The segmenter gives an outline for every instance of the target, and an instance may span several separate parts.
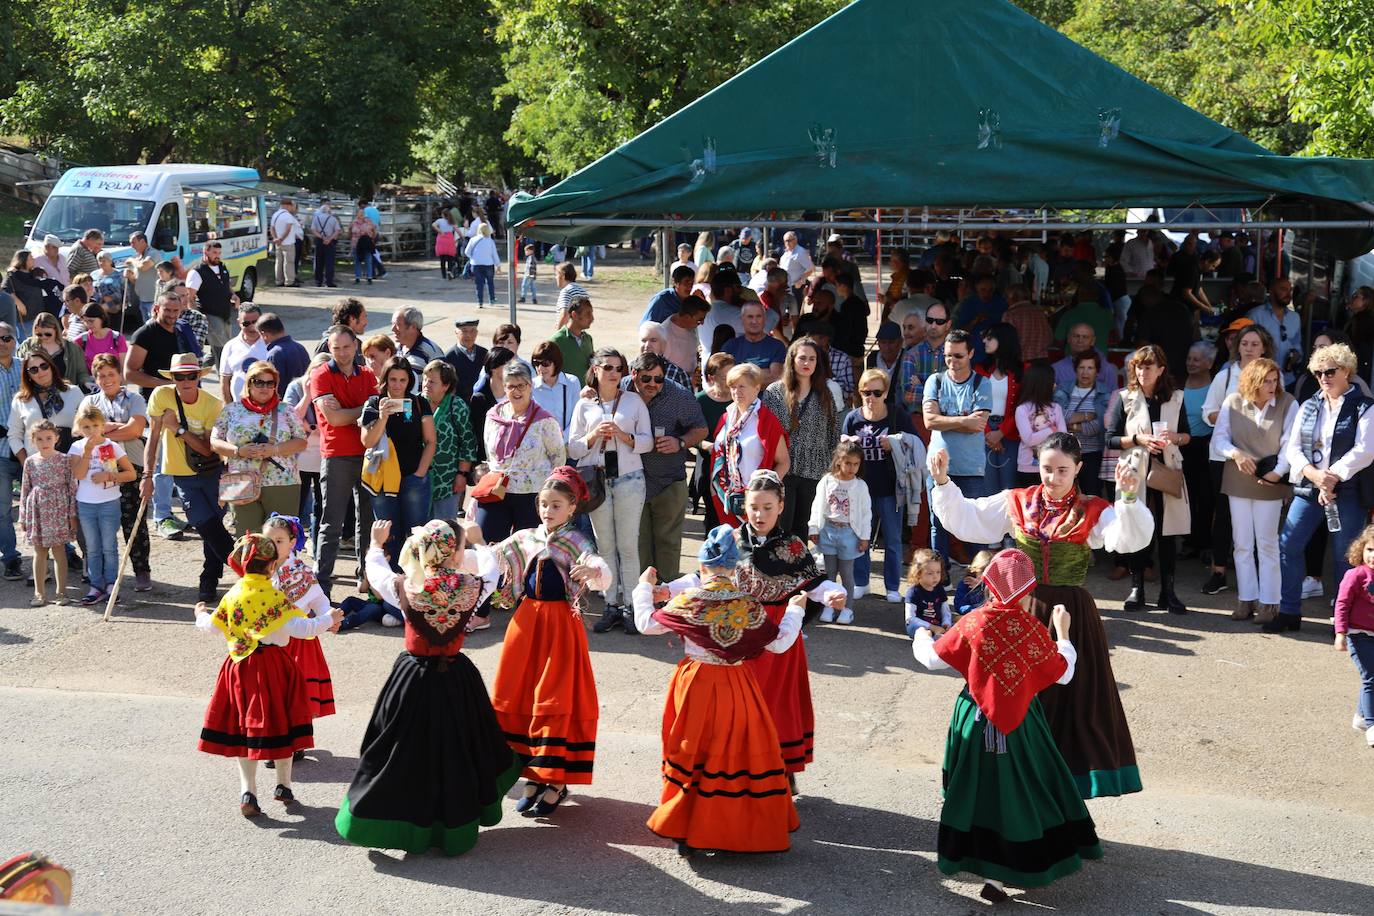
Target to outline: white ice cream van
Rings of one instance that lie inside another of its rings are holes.
[[[198,265],[206,241],[220,240],[223,260],[232,274],[243,299],[252,299],[258,280],[258,262],[268,255],[268,216],[257,169],[211,164],[161,164],[144,166],[109,166],[74,168],[62,174],[30,229],[27,247],[36,254],[42,254],[44,237],[54,235],[61,239],[64,256],[88,229],[100,229],[117,265],[133,253],[128,236],[137,230],[146,233],[154,260],[178,258],[187,269]]]

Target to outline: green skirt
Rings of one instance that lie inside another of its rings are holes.
[[[965,689],[957,699],[948,734],[943,773],[945,798],[941,815],[937,849],[939,870],[948,875],[966,872],[1025,888],[1041,887],[1080,869],[1083,858],[1099,859],[1103,854],[1094,825],[1067,765],[1057,749],[1037,698],[1033,699],[1022,725],[1005,736],[991,726]]]

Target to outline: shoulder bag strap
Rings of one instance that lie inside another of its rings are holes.
[[[612,417],[613,419],[618,408],[618,404],[624,390],[618,389],[612,405]],[[606,450],[606,440],[603,439],[600,444],[601,451],[603,455]]]
[[[178,392],[174,390],[174,396],[176,400],[177,408],[181,426],[184,429],[189,431],[189,426],[182,399],[180,397]]]

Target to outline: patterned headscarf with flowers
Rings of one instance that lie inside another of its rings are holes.
[[[435,520],[414,529],[402,547],[399,561],[403,571],[400,593],[407,621],[431,643],[442,646],[463,635],[466,625],[481,596],[483,584],[480,578],[459,571],[451,559],[464,548],[464,530],[457,520]]]

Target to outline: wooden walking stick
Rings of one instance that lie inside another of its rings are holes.
[[[104,623],[110,621],[122,584],[123,577],[130,559],[133,543],[140,526],[144,521],[150,499],[145,497],[140,500],[139,510],[126,542],[120,562],[117,576],[109,596],[103,618]],[[161,445],[161,417],[154,421],[151,433],[153,437],[152,462],[147,461],[148,456],[145,450],[145,467],[151,474],[151,468],[156,467]]]

